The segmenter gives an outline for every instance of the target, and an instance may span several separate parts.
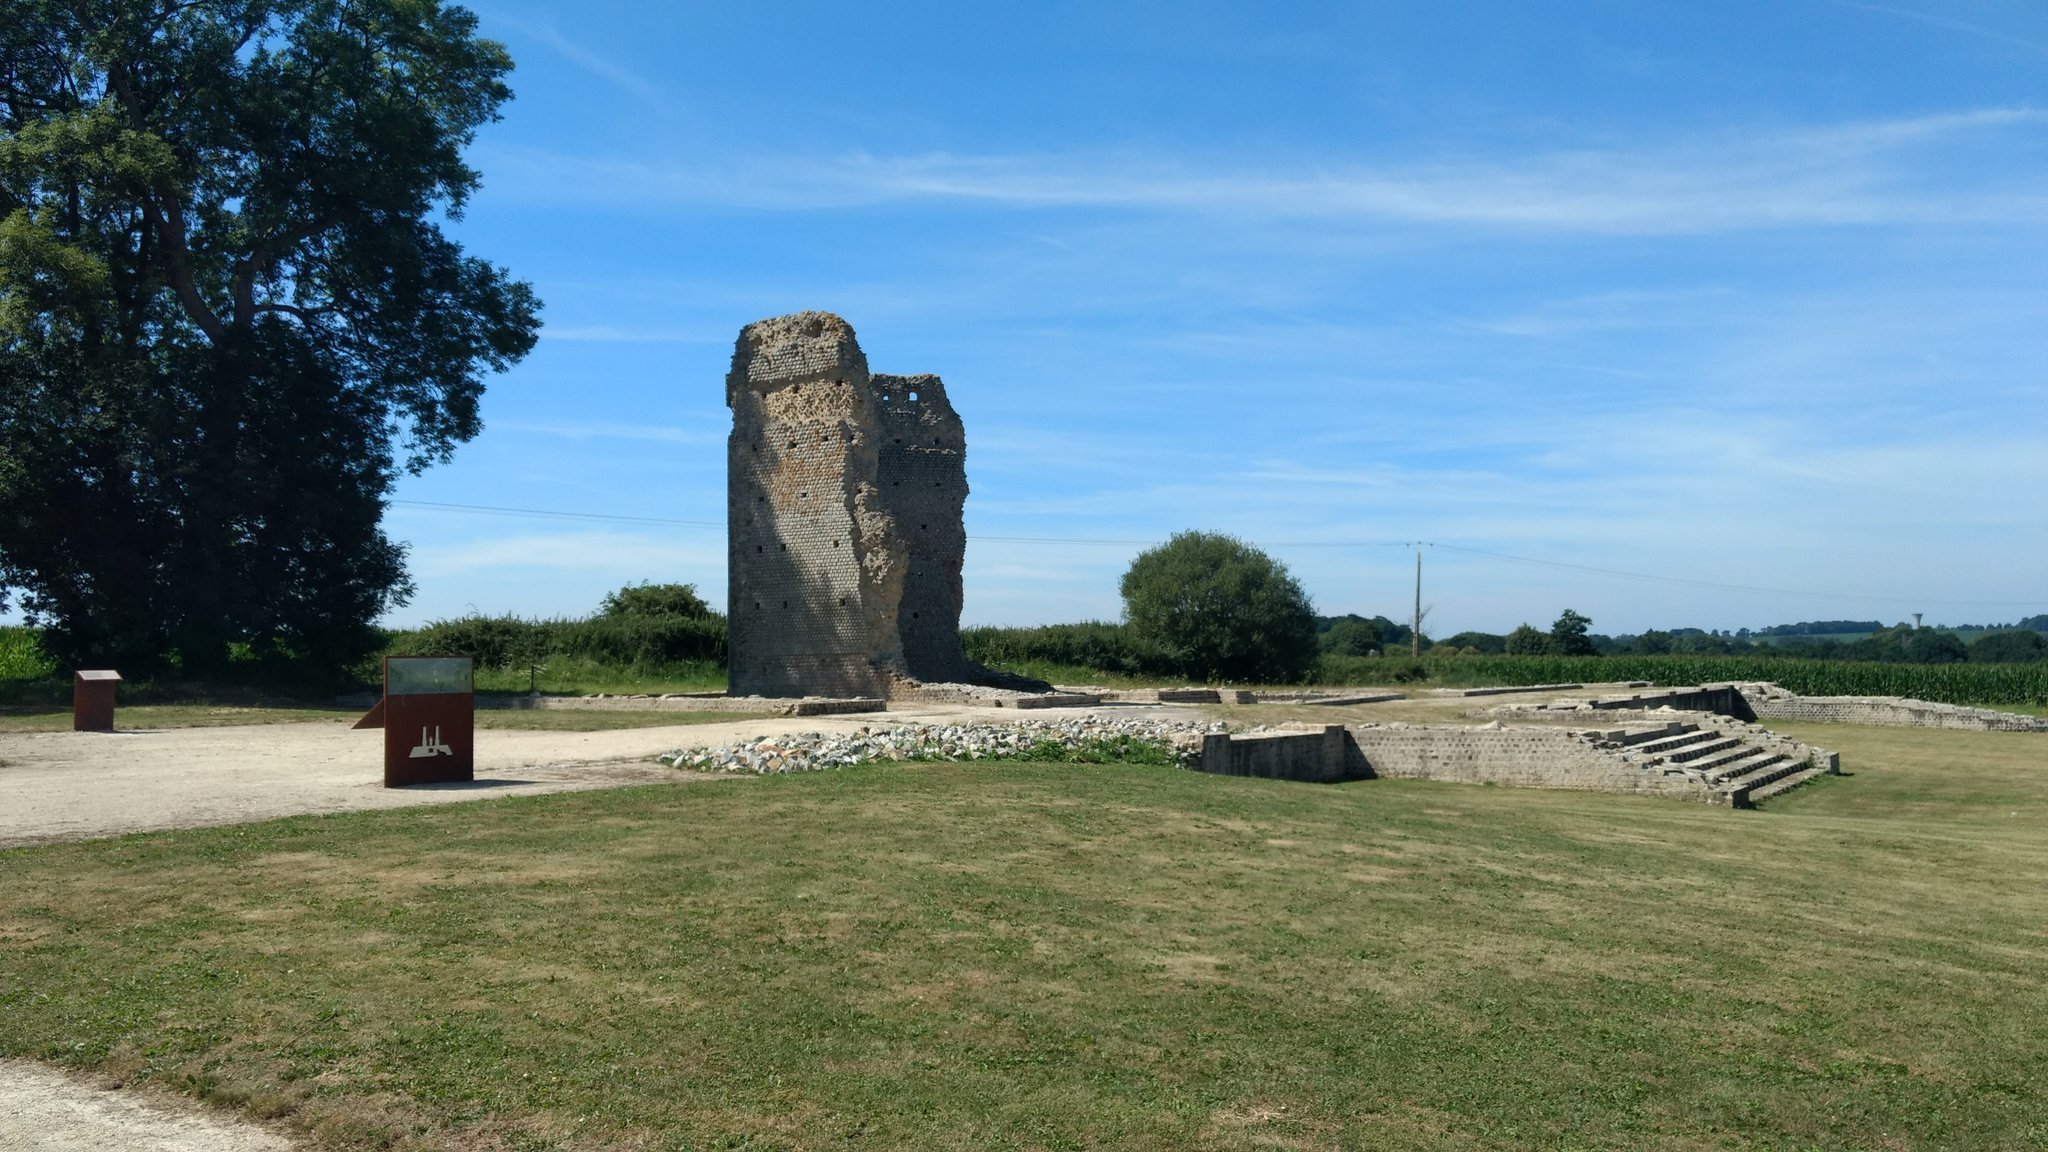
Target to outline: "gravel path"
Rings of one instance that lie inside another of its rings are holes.
[[[0,737],[0,848],[164,829],[238,823],[299,814],[401,806],[677,779],[676,774],[648,761],[686,736],[679,728],[587,733],[480,730],[475,783],[389,789],[381,787],[381,732],[350,730],[342,720],[305,723],[104,733],[9,734]]]
[[[658,782],[715,779],[662,767],[654,757],[684,747],[715,746],[800,730],[853,734],[881,718],[849,717],[756,717],[725,723],[586,732],[478,729],[475,783],[384,789],[381,784],[381,732],[351,730],[344,721],[96,733],[0,734],[0,848],[156,830],[249,822],[293,815],[382,808]],[[889,722],[956,723],[967,719],[1003,721],[1016,714],[984,709],[937,707],[889,713]]]

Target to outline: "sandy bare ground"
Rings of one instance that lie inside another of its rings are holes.
[[[862,727],[908,721],[1012,720],[1016,712],[954,707],[847,717],[761,717],[726,723],[584,732],[478,729],[475,783],[387,789],[381,785],[381,731],[352,731],[345,721],[94,733],[0,734],[0,848],[157,830],[241,823],[295,815],[438,803],[648,783],[720,779],[677,772],[652,762],[660,752],[790,731],[853,731]]]
[[[24,1061],[0,1060],[0,1148],[10,1152],[290,1152],[294,1143],[250,1123],[212,1116],[185,1103],[161,1100],[145,1094],[92,1087],[43,1066]]]

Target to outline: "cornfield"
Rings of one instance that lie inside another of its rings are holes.
[[[1519,685],[1647,679],[1662,686],[1731,681],[1771,681],[1802,695],[1902,696],[1961,705],[2048,705],[2048,662],[2009,664],[1917,664],[1781,659],[1767,657],[1674,655],[1583,657],[1521,656],[1454,657],[1427,661],[1433,678],[1443,683]]]
[[[43,679],[54,673],[54,667],[41,650],[34,630],[22,627],[0,627],[0,681]]]

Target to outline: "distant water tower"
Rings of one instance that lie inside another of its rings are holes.
[[[1912,613],[1913,619],[1913,625],[1915,630],[1919,630],[1921,626],[1922,616],[1923,614],[1919,612]]]

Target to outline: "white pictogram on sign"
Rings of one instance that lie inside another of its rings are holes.
[[[432,740],[429,739],[427,728],[423,726],[420,744],[409,751],[409,758],[424,758],[440,755],[453,755],[452,746],[442,742],[438,725],[433,730]]]

